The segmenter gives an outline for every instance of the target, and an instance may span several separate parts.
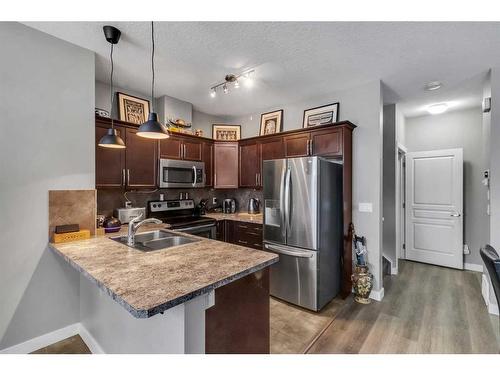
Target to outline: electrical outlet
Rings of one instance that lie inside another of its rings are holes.
[[[213,205],[216,205],[217,203],[217,198],[215,197],[213,197],[212,202]]]
[[[464,244],[463,249],[463,253],[466,254],[470,254],[470,250],[467,244]]]

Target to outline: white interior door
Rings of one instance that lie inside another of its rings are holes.
[[[454,268],[463,269],[463,149],[442,150],[406,153],[406,259]]]

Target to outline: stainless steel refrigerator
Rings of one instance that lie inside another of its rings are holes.
[[[279,255],[279,262],[272,265],[270,271],[270,292],[273,296],[308,309],[318,311],[339,293],[341,278],[341,259],[343,240],[342,164],[319,157],[305,157],[263,161],[264,233],[264,248]]]

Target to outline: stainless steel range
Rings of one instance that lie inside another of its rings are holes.
[[[201,216],[196,212],[194,202],[191,198],[184,200],[152,201],[148,202],[148,218],[154,218],[159,219],[163,222],[170,225],[170,229],[203,237],[214,239],[216,238],[216,219]]]

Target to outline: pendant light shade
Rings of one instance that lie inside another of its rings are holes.
[[[145,138],[156,139],[164,139],[169,138],[169,134],[167,128],[158,121],[158,116],[154,111],[149,114],[148,120],[140,126],[137,135]]]
[[[154,82],[155,78],[154,59],[155,48],[154,35],[154,25],[152,21],[151,24],[152,51],[151,60],[152,76],[151,97],[151,101],[153,110],[149,114],[148,119],[145,123],[141,124],[138,130],[137,135],[145,138],[154,139],[164,139],[169,138],[169,133],[167,127],[161,124],[158,120],[158,116],[156,112],[154,112]]]
[[[119,136],[116,129],[112,128],[108,129],[107,134],[103,136],[100,140],[98,144],[100,147],[113,148],[126,148],[124,141]]]
[[[98,144],[101,147],[109,148],[120,149],[126,148],[125,143],[114,128],[113,113],[113,100],[114,96],[113,87],[113,75],[114,71],[113,50],[113,46],[118,43],[120,38],[121,34],[120,30],[112,26],[104,26],[103,29],[106,40],[111,44],[110,58],[111,62],[110,86],[111,98],[110,97],[111,106],[110,114],[111,120],[111,128],[107,132],[100,140]]]

